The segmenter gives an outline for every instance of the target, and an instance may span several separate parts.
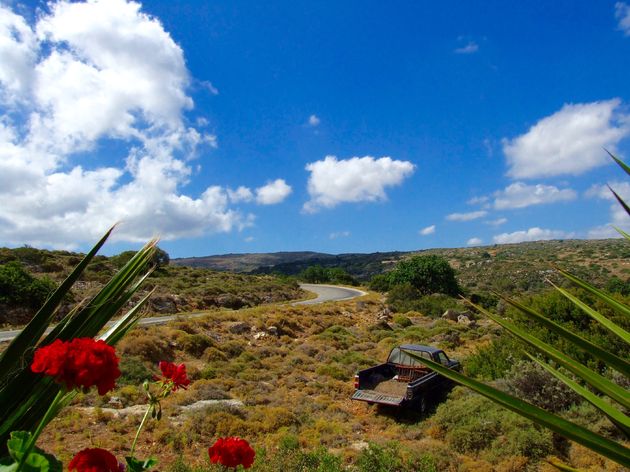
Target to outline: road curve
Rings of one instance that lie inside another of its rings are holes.
[[[316,298],[293,303],[292,305],[310,305],[322,303],[330,301],[340,301],[354,298],[365,295],[367,293],[357,289],[329,285],[313,284],[300,284],[300,287],[304,290],[316,293]],[[164,324],[178,318],[194,318],[208,315],[208,312],[195,312],[195,313],[167,315],[143,318],[139,321],[139,325],[143,326]],[[9,330],[5,331],[0,331],[0,342],[10,341],[18,335],[21,330]],[[111,321],[108,326],[112,325]],[[47,332],[53,328],[49,328]]]
[[[304,290],[316,293],[317,294],[317,298],[292,303],[292,305],[310,305],[322,303],[330,301],[338,301],[347,300],[365,295],[367,293],[357,289],[331,285],[313,284],[300,284],[300,287]]]

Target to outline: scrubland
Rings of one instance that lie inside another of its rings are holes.
[[[555,470],[543,460],[550,455],[561,456],[566,463],[588,470],[620,470],[617,466],[580,447],[574,445],[458,386],[450,394],[438,395],[425,417],[412,412],[388,411],[350,400],[355,371],[382,362],[392,347],[402,343],[430,344],[443,348],[450,356],[463,360],[470,375],[494,380],[495,384],[535,402],[547,401],[550,408],[605,434],[615,434],[613,428],[589,406],[578,402],[562,386],[523,360],[518,343],[500,334],[499,328],[482,319],[468,326],[414,312],[391,314],[380,295],[372,294],[360,299],[307,307],[273,305],[235,311],[216,311],[201,319],[175,321],[165,326],[135,329],[119,345],[123,375],[116,390],[104,398],[91,394],[81,396],[48,427],[40,444],[66,462],[78,448],[90,446],[106,447],[118,456],[125,456],[143,411],[139,405],[146,403],[140,383],[155,373],[159,359],[186,363],[192,383],[188,391],[180,391],[166,400],[163,419],[150,421],[139,442],[139,457],[157,456],[162,471],[214,470],[207,462],[207,449],[218,436],[238,435],[248,440],[257,449],[257,460],[252,470],[359,471],[487,471]]]

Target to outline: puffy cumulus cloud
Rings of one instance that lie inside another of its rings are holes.
[[[304,211],[312,213],[322,208],[331,208],[341,203],[350,202],[378,201],[387,199],[385,187],[400,185],[404,179],[413,173],[415,166],[410,162],[406,161],[394,160],[389,157],[376,158],[369,156],[339,160],[334,156],[328,155],[325,159],[308,164],[306,168],[310,173],[308,184],[308,191],[311,198],[304,206]]]
[[[254,200],[254,195],[252,191],[247,187],[243,186],[239,186],[236,190],[228,189],[227,190],[228,195],[231,202],[235,203],[242,202],[248,202]]]
[[[308,120],[308,124],[313,127],[317,127],[320,123],[321,121],[319,117],[314,114],[312,115],[310,115]]]
[[[277,204],[285,200],[292,191],[292,188],[282,179],[276,179],[276,180],[256,189],[256,203],[263,205],[270,205]]]
[[[621,205],[619,204],[607,185],[593,185],[586,193],[587,197],[607,200],[611,202],[610,209],[610,221],[608,224],[599,226],[592,228],[588,231],[588,238],[593,239],[618,238],[622,237],[615,228],[619,228],[630,233],[630,219]],[[626,182],[613,182],[609,186],[626,202],[630,201],[630,183]]]
[[[193,174],[189,163],[200,147],[215,145],[215,138],[187,125],[185,115],[194,105],[187,91],[190,81],[182,51],[157,19],[142,12],[140,4],[123,0],[92,0],[88,2],[59,1],[48,5],[48,11],[40,12],[33,24],[5,6],[0,6],[0,97],[3,112],[0,124],[0,242],[10,244],[31,244],[62,247],[75,243],[92,241],[114,222],[124,221],[115,235],[120,239],[139,242],[157,233],[166,239],[234,230],[252,224],[253,216],[241,214],[229,208],[230,196],[225,189],[213,185],[195,196],[183,195],[180,190]],[[97,150],[104,139],[115,141],[120,155],[111,157],[108,165],[99,165],[94,154],[85,151]]]
[[[617,2],[615,5],[615,16],[618,21],[618,26],[621,31],[623,31],[626,36],[630,36],[630,5],[623,2]]]
[[[482,244],[483,242],[483,240],[477,237],[473,237],[468,240],[467,243],[468,246],[478,246]]]
[[[450,221],[458,221],[460,222],[469,221],[481,218],[487,215],[489,213],[484,210],[475,211],[464,213],[453,213],[446,216],[446,219]]]
[[[545,177],[569,174],[576,175],[609,162],[603,148],[613,150],[622,139],[630,134],[630,116],[622,112],[620,99],[580,104],[566,104],[557,112],[540,120],[524,134],[513,139],[503,139],[503,150],[509,167],[508,176],[515,178],[530,178]]]
[[[577,193],[571,189],[559,189],[555,186],[538,184],[536,185],[528,185],[521,182],[517,182],[510,185],[503,190],[494,193],[494,209],[507,209],[524,208],[532,205],[545,204],[564,201],[570,201],[577,198]]]
[[[419,233],[420,235],[425,236],[430,235],[435,233],[436,229],[436,225],[430,225],[420,230]]]
[[[497,244],[519,243],[520,242],[559,239],[568,239],[574,237],[574,233],[569,233],[559,230],[542,229],[538,227],[533,227],[526,230],[518,231],[510,233],[503,233],[493,237],[493,242]]]

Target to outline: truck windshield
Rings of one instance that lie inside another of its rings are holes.
[[[449,365],[449,360],[447,356],[443,352],[439,352],[437,355],[438,359],[439,362],[444,365],[447,366]]]
[[[403,351],[399,348],[394,348],[389,355],[388,362],[402,365],[413,366],[422,366],[423,364],[418,360],[412,357]],[[431,357],[429,353],[424,351],[414,351],[414,353],[420,356],[431,360]]]

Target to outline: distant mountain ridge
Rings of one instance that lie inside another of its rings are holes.
[[[552,265],[558,265],[579,275],[594,283],[602,283],[613,275],[625,280],[630,279],[630,247],[624,239],[609,239],[605,240],[553,240],[464,248],[443,248],[404,252],[351,253],[336,255],[309,251],[243,254],[231,254],[170,260],[172,264],[211,268],[215,270],[260,274],[279,273],[294,276],[313,264],[325,267],[340,267],[362,282],[369,280],[373,275],[385,272],[393,267],[398,260],[414,254],[436,254],[445,257],[456,270],[458,279],[463,286],[478,290],[497,290],[504,292],[539,290],[549,285],[544,281],[553,276]]]

